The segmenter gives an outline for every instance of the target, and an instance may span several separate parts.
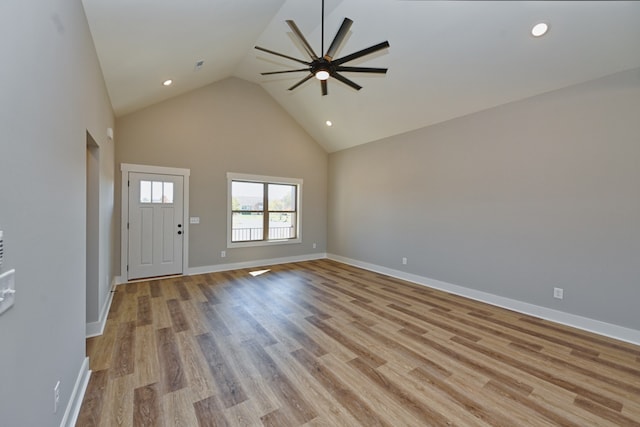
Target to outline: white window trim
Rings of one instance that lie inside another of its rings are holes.
[[[234,248],[294,244],[302,243],[302,192],[303,180],[295,178],[277,177],[247,174],[228,172],[227,177],[227,248]],[[243,242],[232,242],[231,228],[232,226],[232,183],[234,180],[258,182],[264,182],[278,184],[284,184],[295,185],[298,187],[297,196],[297,217],[296,224],[297,230],[295,239],[257,241]]]

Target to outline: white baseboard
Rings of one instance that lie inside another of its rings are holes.
[[[529,315],[598,334],[634,344],[640,346],[640,331],[576,315],[484,292],[400,271],[328,253],[326,258],[361,268],[443,291]]]
[[[297,256],[277,258],[257,260],[251,261],[213,265],[209,266],[197,267],[189,268],[186,274],[189,275],[194,275],[210,273],[233,270],[259,267],[269,265],[274,265],[288,263],[307,261],[327,258],[327,253],[315,253],[317,254],[312,254]]]
[[[86,328],[86,338],[102,335],[105,327],[109,311],[112,301],[114,293],[113,292],[117,282],[115,277],[111,284],[109,294],[101,310],[98,322],[87,323]]]
[[[87,356],[83,361],[67,406],[60,425],[62,427],[72,427],[76,425],[77,420],[85,393],[87,388],[91,373],[89,369],[89,359]]]
[[[187,268],[183,275],[194,275],[227,271],[238,269],[251,268],[269,265],[274,265],[295,262],[307,261],[327,258],[327,253],[315,253],[315,254],[267,259],[232,263],[219,264],[208,266],[204,266]],[[120,285],[128,282],[126,278],[121,276],[114,277],[115,285]]]

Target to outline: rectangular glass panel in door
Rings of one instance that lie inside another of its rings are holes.
[[[156,181],[152,181],[140,180],[140,203],[155,203],[172,204],[174,199],[174,182]]]
[[[140,181],[140,203],[151,203],[151,181],[147,181],[144,180]]]
[[[162,203],[168,204],[172,204],[173,202],[173,182],[163,182],[163,192]]]
[[[161,203],[162,201],[162,195],[163,183],[159,181],[153,181],[152,184],[152,203]]]

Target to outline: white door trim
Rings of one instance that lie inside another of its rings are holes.
[[[184,226],[183,249],[183,260],[182,273],[184,274],[188,269],[189,225],[189,183],[190,169],[166,167],[143,165],[121,163],[121,168],[121,267],[120,276],[123,282],[127,282],[128,246],[128,238],[127,221],[129,210],[128,183],[128,177],[130,172],[172,175],[179,175],[183,177],[184,189],[183,196],[184,200],[183,209],[183,222]]]

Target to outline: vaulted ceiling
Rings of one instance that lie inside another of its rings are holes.
[[[325,51],[345,17],[355,21],[336,56],[344,56],[388,39],[391,47],[345,65],[389,68],[387,75],[344,74],[363,87],[359,92],[331,78],[328,83],[329,95],[322,96],[318,80],[311,79],[293,91],[286,90],[305,76],[304,72],[262,77],[259,72],[301,68],[298,63],[253,49],[255,44],[299,59],[310,60],[284,21],[292,18],[317,53],[321,47],[321,0],[82,0],[113,106],[118,117],[189,91],[232,76],[258,83],[328,151],[332,152],[416,129],[481,110],[640,66],[640,1],[494,1],[325,0]],[[547,35],[536,39],[530,32],[533,25],[544,20],[550,26]],[[174,81],[168,88],[161,85],[166,78]],[[196,69],[196,61],[205,61],[200,69]],[[328,119],[334,126],[325,126]]]

